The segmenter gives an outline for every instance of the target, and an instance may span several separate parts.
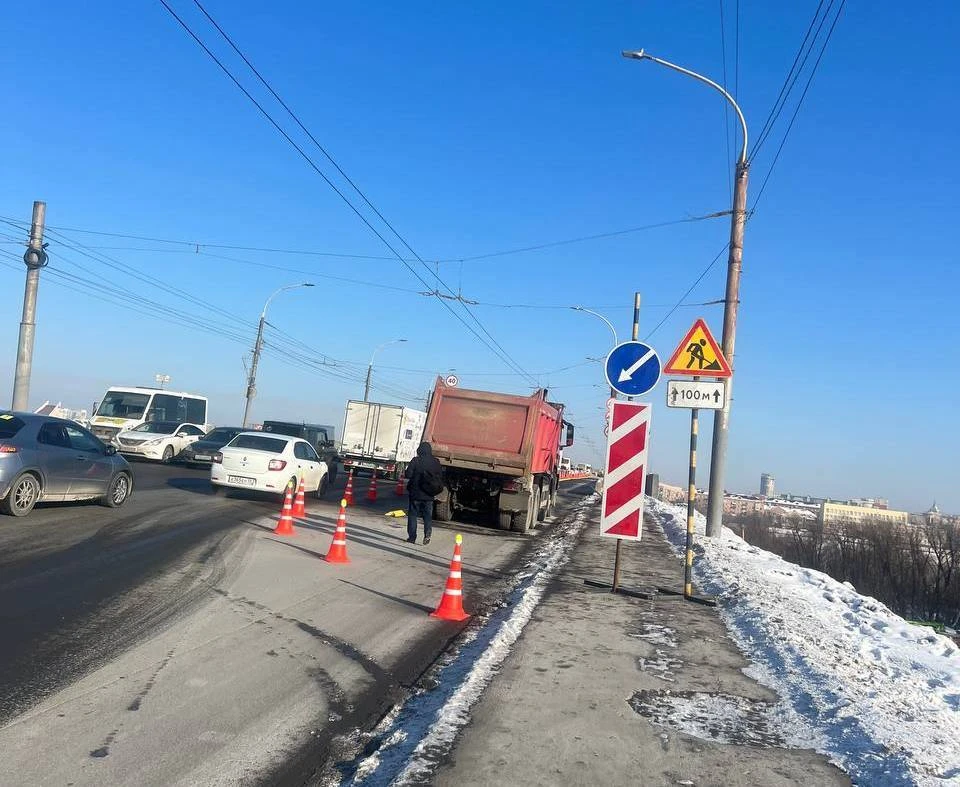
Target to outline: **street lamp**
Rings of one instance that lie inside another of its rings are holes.
[[[369,401],[369,395],[371,384],[371,379],[373,366],[376,355],[380,350],[387,346],[397,343],[402,343],[408,340],[405,338],[398,338],[386,342],[376,347],[370,359],[366,376],[363,401],[365,402]]]
[[[600,313],[578,305],[570,307],[572,310],[592,315],[603,321],[610,330],[613,337],[613,346],[616,347],[619,343],[619,342],[616,330],[610,320]],[[616,391],[612,386],[610,389],[610,398],[616,398]]]
[[[243,417],[242,426],[247,428],[250,408],[256,392],[256,375],[263,342],[263,334],[268,307],[273,299],[282,292],[294,289],[315,286],[311,283],[306,282],[280,287],[269,296],[265,303],[259,319],[258,330],[253,352],[246,393],[246,399]]]
[[[735,100],[722,86],[702,75],[648,54],[643,49],[635,52],[622,51],[624,58],[652,61],[702,82],[719,91],[734,109],[742,128],[742,147],[735,168],[735,185],[731,221],[722,341],[722,350],[732,370],[734,363],[734,354],[746,211],[748,175],[747,146],[748,133],[744,115]],[[706,535],[710,537],[720,537],[722,528],[723,486],[733,380],[732,376],[726,381],[726,395],[723,409],[715,411],[709,484]]]

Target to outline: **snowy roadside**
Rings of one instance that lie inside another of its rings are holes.
[[[819,740],[818,750],[847,772],[857,785],[909,784],[928,785],[960,784],[960,649],[949,639],[921,626],[910,624],[875,599],[858,594],[849,583],[839,583],[821,572],[800,568],[769,552],[752,547],[725,527],[720,539],[704,539],[704,518],[697,514],[698,536],[694,572],[699,590],[718,596],[720,612],[734,640],[754,665],[747,674],[778,692],[785,706],[780,710],[808,726],[810,734],[794,742],[800,747]],[[682,552],[686,527],[686,509],[647,498],[649,508],[678,554]]]
[[[418,692],[388,714],[368,737],[363,755],[355,762],[340,767],[341,776],[325,783],[369,786],[429,784],[434,770],[447,754],[461,729],[471,720],[470,711],[498,670],[531,617],[556,572],[567,562],[592,509],[599,502],[599,495],[591,494],[576,505],[567,521],[557,525],[518,576],[510,594],[501,606],[471,626],[457,650],[446,658],[434,675],[434,688]]]

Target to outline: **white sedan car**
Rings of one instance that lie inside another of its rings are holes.
[[[118,449],[121,454],[169,463],[188,445],[204,436],[204,429],[199,425],[167,421],[156,421],[142,424],[130,430],[117,434]]]
[[[245,489],[283,495],[288,483],[293,482],[296,486],[303,477],[305,492],[313,492],[318,499],[325,493],[328,485],[328,466],[319,457],[312,445],[305,440],[273,433],[253,432],[243,432],[238,435],[213,456],[211,468],[211,484],[216,493],[225,493],[228,488]]]

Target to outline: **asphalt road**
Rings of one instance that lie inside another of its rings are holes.
[[[271,498],[212,496],[204,470],[137,463],[135,495],[118,511],[94,505],[47,505],[23,519],[0,517],[0,739],[0,784],[302,784],[316,778],[349,747],[350,736],[370,727],[409,690],[463,628],[427,617],[440,598],[456,531],[465,533],[464,603],[472,613],[494,603],[536,538],[468,526],[437,526],[431,546],[405,544],[404,520],[386,519],[382,513],[404,502],[384,493],[378,503],[350,509],[348,532],[351,565],[334,567],[319,560],[329,545],[337,509],[334,500],[312,502],[293,539],[279,539],[271,531],[278,504]]]
[[[163,623],[174,611],[181,613],[198,600],[197,571],[237,537],[237,522],[274,512],[276,504],[268,499],[218,499],[209,492],[209,470],[134,462],[135,495],[120,509],[110,509],[94,504],[43,504],[26,518],[0,517],[0,626],[5,644],[0,651],[0,723],[118,654]]]

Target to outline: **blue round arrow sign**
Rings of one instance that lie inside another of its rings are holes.
[[[638,341],[628,341],[620,344],[611,350],[606,360],[605,371],[607,380],[611,388],[627,396],[635,396],[643,394],[655,387],[661,375],[661,362],[655,350],[648,345]]]

